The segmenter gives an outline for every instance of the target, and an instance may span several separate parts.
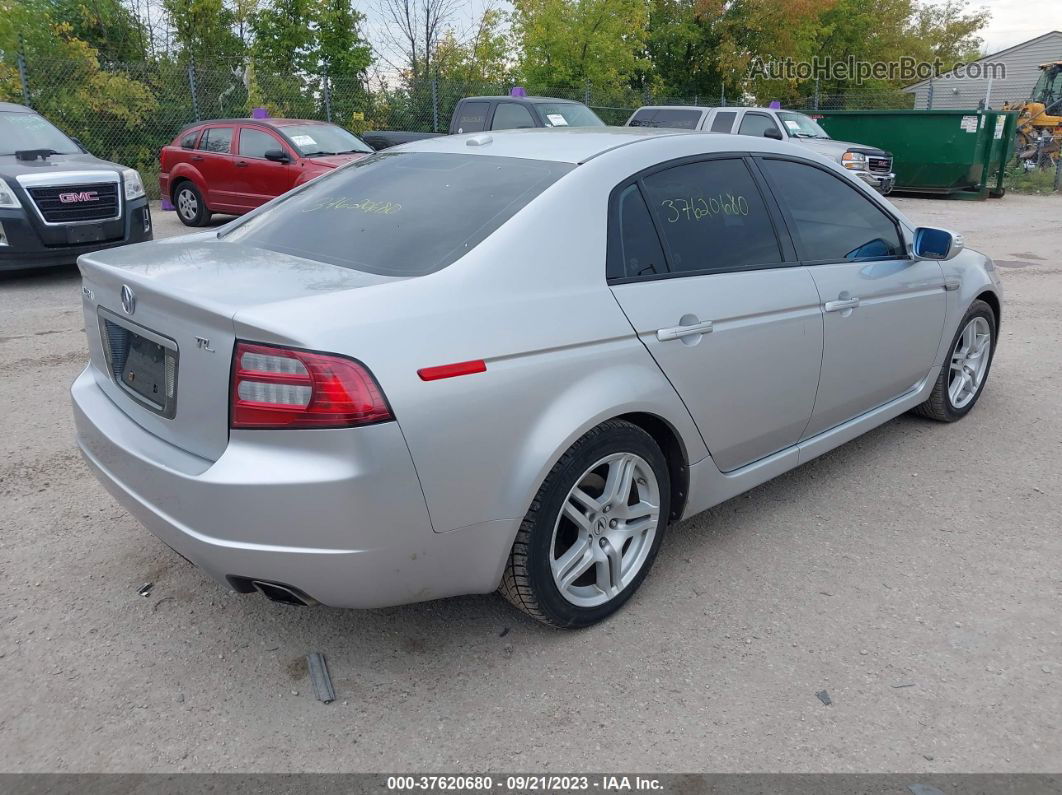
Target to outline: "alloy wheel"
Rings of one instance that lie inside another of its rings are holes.
[[[183,189],[178,192],[177,201],[177,208],[182,217],[188,220],[193,220],[196,216],[198,212],[198,201],[194,193],[187,189]]]
[[[603,458],[586,470],[569,492],[555,523],[550,549],[550,565],[555,584],[565,600],[579,607],[594,607],[610,601],[637,577],[652,549],[660,519],[660,487],[652,468],[642,457],[629,453],[616,453]]]
[[[974,317],[967,323],[957,341],[951,355],[948,394],[949,400],[954,409],[962,409],[976,397],[986,374],[991,355],[992,335],[988,321],[983,317]]]

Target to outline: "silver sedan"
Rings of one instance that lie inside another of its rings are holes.
[[[220,582],[282,602],[368,608],[496,590],[535,619],[564,628],[591,625],[624,605],[647,575],[670,524],[714,506],[912,409],[939,421],[957,421],[973,408],[986,382],[999,329],[1002,292],[992,262],[946,229],[916,228],[890,204],[838,166],[804,149],[766,139],[641,129],[555,129],[440,137],[387,151],[337,170],[216,231],[83,256],[80,261],[90,362],[72,387],[79,447],[111,493],[165,543]]]

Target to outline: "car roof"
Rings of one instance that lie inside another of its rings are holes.
[[[484,95],[482,96],[472,96],[463,98],[468,101],[489,101],[502,100],[519,102],[544,103],[583,104],[577,100],[550,97],[546,96],[522,96],[500,95],[490,96]]]
[[[444,136],[403,144],[387,151],[392,152],[427,152],[521,158],[579,164],[616,149],[665,138],[699,136],[698,148],[701,153],[744,151],[790,152],[793,145],[760,138],[680,129],[645,127],[610,127],[556,128],[517,129]]]
[[[331,123],[326,121],[309,119],[270,118],[261,119],[255,118],[225,118],[204,120],[187,125],[184,129],[189,129],[206,125],[227,124],[257,124],[275,127],[281,127],[295,125],[309,125],[313,124],[326,125]]]

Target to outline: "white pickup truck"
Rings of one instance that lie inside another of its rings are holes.
[[[664,127],[769,137],[803,146],[836,161],[883,194],[891,192],[895,183],[892,154],[883,150],[854,143],[833,140],[820,125],[807,115],[795,111],[761,108],[729,107],[712,108],[693,106],[644,106],[635,111],[625,126]]]

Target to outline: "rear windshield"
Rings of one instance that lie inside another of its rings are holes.
[[[361,271],[388,276],[416,276],[438,271],[464,255],[574,166],[570,164],[516,158],[423,152],[384,152],[340,168],[287,195],[221,234],[223,239]]]
[[[40,115],[33,113],[0,111],[0,155],[12,155],[17,151],[41,149],[49,149],[58,154],[75,154],[81,151],[76,144]]]
[[[690,129],[696,129],[701,117],[701,110],[666,109],[643,110],[638,112],[629,122],[629,126]]]
[[[584,105],[576,103],[558,103],[540,102],[535,105],[546,127],[584,127],[605,126],[603,121],[591,110]]]

